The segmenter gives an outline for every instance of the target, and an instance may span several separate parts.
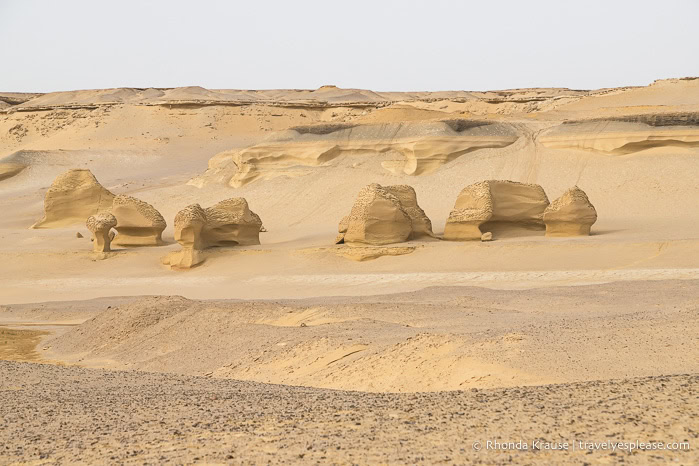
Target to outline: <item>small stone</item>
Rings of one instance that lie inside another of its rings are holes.
[[[492,241],[493,237],[492,232],[486,232],[481,235],[481,241],[484,242],[488,241]]]
[[[80,232],[76,232],[76,238],[84,238],[84,237]]]

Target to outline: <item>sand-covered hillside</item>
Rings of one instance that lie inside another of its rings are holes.
[[[538,286],[542,281],[560,284],[645,278],[696,278],[699,253],[699,184],[699,78],[659,80],[647,86],[597,90],[527,89],[481,92],[379,92],[326,86],[315,90],[208,90],[203,88],[86,90],[45,94],[1,94],[5,105],[0,113],[0,189],[5,212],[0,219],[0,255],[5,261],[0,288],[5,302],[176,292],[192,298],[238,298],[287,297],[403,291],[434,285]],[[543,234],[497,235],[494,242],[480,244],[439,241],[459,193],[466,185],[490,179],[539,184],[552,202],[575,184],[586,193],[598,216],[588,238],[543,239]],[[45,192],[59,175],[76,168],[89,170],[110,195],[128,195],[150,204],[165,219],[164,247],[119,249],[108,261],[92,261],[90,235],[81,221],[60,228],[28,229],[42,220]],[[371,183],[412,186],[437,238],[410,242],[408,249],[346,254],[334,241],[340,221],[350,210],[359,190]],[[186,274],[175,273],[160,263],[161,257],[179,248],[174,240],[174,215],[190,203],[207,207],[232,197],[243,197],[265,226],[258,246],[210,250],[211,258]],[[380,259],[355,262],[345,257],[368,258],[384,255]]]
[[[692,463],[694,450],[554,453],[477,452],[471,445],[480,439],[525,436],[527,441],[542,439],[697,442],[692,400],[696,398],[699,255],[699,78],[659,80],[647,86],[597,90],[525,89],[495,91],[385,92],[324,86],[315,90],[217,90],[198,87],[82,90],[44,94],[0,93],[0,358],[26,363],[0,363],[0,396],[13,413],[2,417],[9,461],[92,460],[216,462],[259,460],[263,450],[274,461],[403,462],[571,462],[618,459],[639,463],[675,461]],[[144,435],[121,434],[124,416]]]

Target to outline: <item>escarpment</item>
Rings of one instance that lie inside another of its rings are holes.
[[[444,165],[467,153],[480,149],[505,147],[516,141],[518,136],[513,127],[507,124],[466,120],[428,121],[379,124],[328,124],[295,127],[274,134],[259,144],[240,150],[223,152],[211,158],[207,171],[202,175],[191,180],[189,184],[200,187],[212,183],[224,183],[237,188],[256,180],[272,179],[281,176],[291,177],[305,175],[314,167],[324,166],[341,156],[361,158],[380,158],[382,167],[393,173],[417,176],[432,173]]]
[[[668,147],[688,148],[699,147],[699,124],[695,118],[688,116],[684,119],[677,117],[673,119],[669,117],[652,119],[647,115],[645,119],[640,116],[636,119],[627,116],[628,120],[601,119],[573,122],[559,125],[542,134],[538,141],[545,147],[556,149],[570,149],[592,151],[618,155],[627,155],[649,149]]]

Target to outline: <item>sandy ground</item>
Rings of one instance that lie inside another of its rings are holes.
[[[113,89],[45,94],[0,93],[0,359],[52,363],[48,365],[0,364],[2,408],[22,417],[2,416],[9,439],[0,461],[74,462],[82,454],[94,461],[177,462],[255,461],[255,454],[277,461],[424,462],[588,462],[697,462],[693,454],[544,453],[472,452],[472,438],[582,437],[696,441],[696,393],[699,280],[699,79],[671,79],[640,87],[594,90],[530,89],[484,92],[396,93],[326,87],[315,90],[209,90],[198,87],[170,89]],[[544,238],[542,231],[525,235],[497,234],[492,242],[458,243],[439,240],[458,193],[468,185],[489,178],[541,184],[551,201],[575,184],[587,193],[599,216],[588,238]],[[55,229],[29,229],[42,215],[44,194],[56,176],[72,168],[88,168],[111,193],[132,195],[152,204],[167,220],[163,246],[119,249],[97,261],[83,223]],[[339,220],[349,211],[359,189],[371,183],[413,185],[438,238],[393,245],[389,255],[361,262],[351,260],[348,246],[333,244]],[[161,257],[179,248],[173,237],[173,218],[180,209],[195,202],[205,207],[230,197],[244,197],[266,226],[259,246],[210,249],[203,264],[183,273],[161,264]],[[401,138],[386,135],[386,128],[435,128],[435,122],[466,120],[492,124],[493,132],[513,136],[510,145],[470,150],[415,176],[394,168],[408,163],[395,146],[425,137],[418,129]],[[236,188],[205,173],[212,157],[278,141],[289,128],[308,125],[350,128],[363,125],[353,149],[320,163],[317,152],[332,139],[316,132],[312,143],[272,159],[251,158],[258,177]],[[16,433],[25,418],[52,427]],[[220,397],[226,390],[246,400]],[[126,421],[131,408],[139,414]]]
[[[376,394],[325,390],[130,371],[108,371],[37,364],[0,362],[0,413],[2,462],[61,463],[239,463],[440,464],[531,464],[697,464],[697,450],[679,450],[681,444],[697,444],[697,376],[680,375],[503,389],[411,394]],[[611,443],[662,442],[675,450],[611,450]],[[528,449],[493,450],[494,443],[524,442]],[[608,444],[607,451],[598,447],[581,447],[580,442]]]
[[[552,287],[513,291],[470,287],[437,287],[415,292],[354,298],[337,297],[266,301],[199,301],[178,297],[121,298],[121,304],[105,298],[89,301],[3,306],[0,310],[0,325],[12,330],[49,331],[31,358],[92,367],[168,372],[282,384],[378,392],[407,392],[517,386],[699,372],[699,349],[695,343],[699,330],[699,281],[685,281],[636,281],[569,287]],[[38,338],[31,332],[26,338]]]

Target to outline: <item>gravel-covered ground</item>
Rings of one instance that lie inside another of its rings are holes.
[[[699,422],[698,375],[682,375],[499,389],[403,394],[349,392],[132,371],[112,371],[29,363],[0,361],[0,463],[59,463],[341,463],[345,464],[408,463],[546,463],[654,463],[698,464]],[[644,442],[689,442],[690,451],[580,449],[579,441],[596,442]],[[487,441],[524,442],[529,449],[489,450]],[[568,442],[567,450],[549,451],[545,442]]]

